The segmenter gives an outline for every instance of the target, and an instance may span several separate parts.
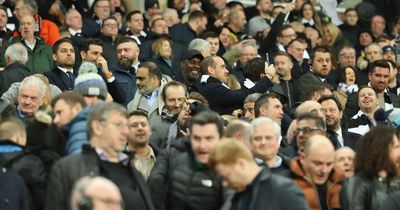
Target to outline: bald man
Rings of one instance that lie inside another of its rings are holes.
[[[74,210],[88,209],[93,210],[122,210],[122,205],[123,203],[121,194],[118,188],[114,183],[107,179],[102,177],[83,177],[76,182],[73,189],[71,197],[71,209]]]
[[[323,111],[322,105],[316,101],[310,100],[309,100],[300,104],[297,108],[295,112],[295,114],[297,117],[301,115],[302,114],[310,112],[314,113],[321,117],[325,122],[325,115]]]
[[[335,151],[335,156],[334,169],[343,175],[347,178],[352,177],[354,174],[354,166],[355,152],[349,147],[343,147]]]
[[[316,134],[316,135],[311,136],[305,145],[304,152],[292,160],[291,165],[291,176],[296,184],[302,189],[305,194],[306,200],[311,210],[324,209],[341,209],[342,204],[339,195],[339,193],[342,187],[340,183],[339,183],[343,177],[340,173],[335,172],[334,168],[335,152],[334,148],[330,140],[325,136]]]

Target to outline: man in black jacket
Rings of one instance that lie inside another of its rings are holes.
[[[10,86],[15,82],[20,82],[26,77],[30,75],[30,71],[25,65],[28,59],[28,54],[26,48],[21,44],[17,43],[8,47],[5,53],[5,57],[6,67],[3,71],[0,71],[0,96],[7,91]]]
[[[190,141],[188,138],[179,139],[168,149],[161,153],[157,160],[149,179],[149,182],[153,198],[156,204],[157,209],[169,209],[182,210],[186,209],[199,210],[205,209],[212,210],[219,210],[227,200],[228,193],[224,189],[221,181],[217,176],[207,165],[209,155],[222,135],[223,131],[223,125],[220,117],[214,112],[205,111],[192,118]]]
[[[221,57],[217,56],[209,56],[204,59],[200,65],[200,69],[203,75],[200,77],[199,92],[209,101],[211,109],[218,112],[220,114],[232,114],[233,111],[242,107],[245,99],[249,94],[256,92],[263,93],[267,91],[273,85],[270,79],[274,78],[276,73],[274,68],[265,68],[265,76],[257,82],[258,83],[249,89],[246,88],[238,90],[232,90],[226,85],[228,80],[228,72],[224,61]]]
[[[232,200],[232,209],[239,210],[251,209],[256,210],[260,209],[267,210],[273,210],[277,209],[286,210],[304,210],[309,209],[306,202],[303,192],[290,180],[278,175],[272,174],[267,167],[261,167],[256,164],[253,156],[249,148],[241,142],[232,140],[224,140],[217,144],[216,148],[211,152],[209,159],[209,163],[222,178],[227,186],[234,189],[237,192]]]
[[[96,105],[90,114],[88,120],[88,130],[90,138],[90,146],[84,147],[81,154],[73,156],[69,156],[61,160],[54,165],[50,177],[45,209],[64,210],[70,209],[70,195],[74,182],[83,176],[91,175],[92,176],[97,175],[105,177],[109,179],[117,185],[121,192],[125,205],[125,209],[135,209],[154,210],[154,208],[148,188],[143,178],[133,166],[131,156],[121,152],[125,149],[128,132],[128,125],[127,112],[125,108],[118,104],[112,102],[110,103],[103,103]]]

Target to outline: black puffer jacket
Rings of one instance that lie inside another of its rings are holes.
[[[172,210],[201,210],[205,209],[210,210],[219,210],[224,203],[224,192],[221,181],[213,171],[206,166],[201,164],[194,159],[194,155],[190,147],[190,141],[186,138],[184,139],[180,138],[175,145],[174,143],[170,148],[163,151],[158,158],[149,179],[150,189],[157,209],[161,210],[165,209]]]

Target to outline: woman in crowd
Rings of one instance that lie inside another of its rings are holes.
[[[337,75],[335,83],[338,84],[337,90],[334,91],[334,94],[338,99],[344,108],[348,97],[351,93],[359,91],[358,90],[358,86],[356,83],[356,71],[354,67],[350,66],[347,66],[342,69],[340,69]]]
[[[152,47],[153,55],[154,55],[153,59],[150,60],[158,65],[162,73],[163,74],[167,75],[174,79],[175,77],[175,73],[174,69],[177,67],[176,62],[173,58],[172,55],[171,41],[167,38],[160,38],[153,43]]]

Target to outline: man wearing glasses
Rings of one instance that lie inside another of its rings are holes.
[[[125,202],[125,209],[137,209],[150,210],[154,209],[148,187],[140,173],[135,168],[132,164],[132,156],[123,153],[127,143],[128,131],[128,115],[126,109],[118,104],[112,102],[97,104],[89,115],[87,122],[90,141],[90,145],[83,147],[81,154],[65,157],[55,164],[50,175],[49,188],[46,201],[46,210],[65,210],[70,209],[70,195],[74,183],[80,178],[84,176],[101,176],[109,179],[118,187]]]

